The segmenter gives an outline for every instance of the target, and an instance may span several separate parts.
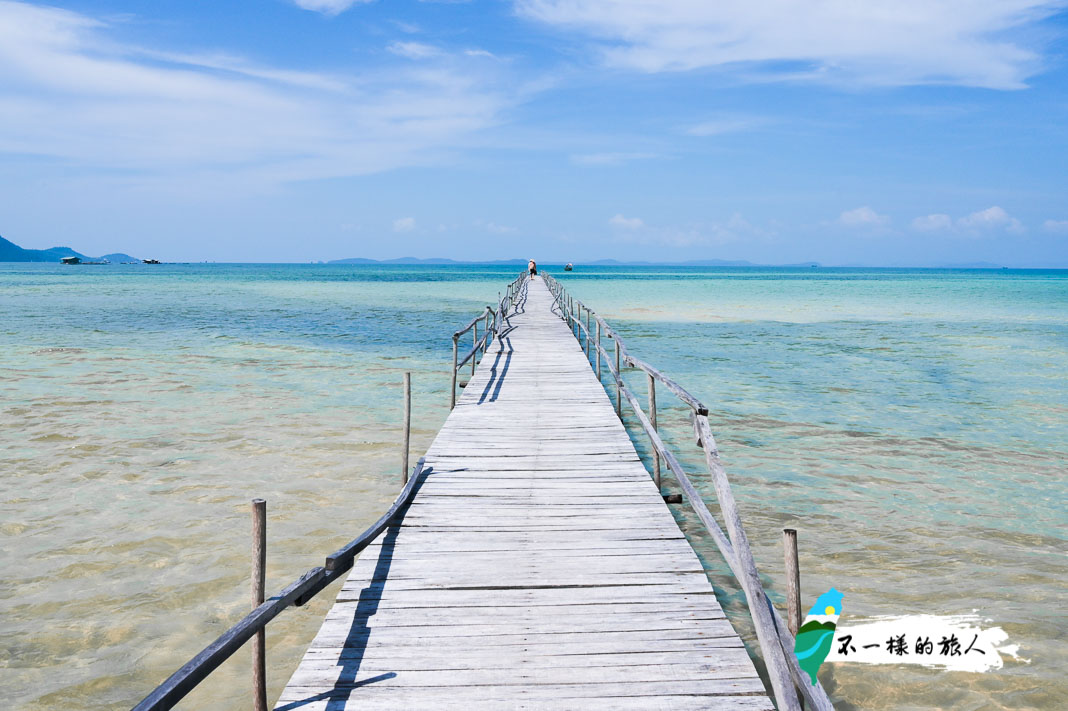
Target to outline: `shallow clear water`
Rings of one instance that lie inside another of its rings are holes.
[[[248,500],[266,497],[269,511],[268,589],[279,589],[376,518],[398,491],[401,373],[414,373],[413,459],[426,447],[447,414],[450,333],[504,288],[515,268],[286,265],[53,266],[0,264],[0,683],[10,707],[27,709],[128,707],[241,615],[248,605]],[[845,615],[979,612],[1006,630],[1031,664],[1008,661],[1004,669],[981,676],[904,667],[836,666],[825,678],[840,708],[1064,708],[1068,703],[1065,597],[1068,326],[1068,272],[627,268],[584,269],[553,271],[571,290],[619,327],[632,352],[662,368],[707,403],[766,585],[782,592],[781,527],[799,528],[804,603],[833,585],[845,593]],[[282,614],[267,631],[271,697],[283,686],[333,598],[328,590],[310,606]],[[241,652],[188,700],[186,708],[231,708],[243,700],[248,683],[248,655]],[[694,518],[679,508],[680,521],[702,555],[737,627],[747,630],[744,601]],[[689,441],[685,412],[664,393],[659,397],[661,429],[711,499],[699,453]]]

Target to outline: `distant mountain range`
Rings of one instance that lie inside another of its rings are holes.
[[[394,259],[382,260],[363,258],[353,258],[333,260],[326,263],[331,264],[415,264],[430,265],[459,264],[516,265],[526,265],[527,259],[515,259],[484,261],[461,261],[443,258],[426,258],[403,257]],[[612,259],[602,259],[589,262],[582,262],[582,266],[712,266],[735,267],[766,266],[743,260],[727,260],[711,259],[674,262],[624,261]],[[817,262],[805,262],[795,264],[773,265],[787,267],[817,267],[821,265]]]
[[[139,262],[142,260],[123,253],[114,253],[95,258],[86,256],[68,247],[54,247],[42,250],[34,249],[25,249],[0,236],[0,262],[58,262],[67,257],[77,257],[86,261],[109,261],[114,263],[125,262]]]
[[[523,265],[527,264],[527,259],[517,259],[482,261],[473,262],[443,258],[427,258],[404,257],[392,259],[379,260],[364,258],[351,258],[327,261],[328,264],[413,264],[433,265],[456,264],[510,264]]]
[[[66,257],[77,257],[85,261],[108,261],[114,263],[139,262],[143,260],[124,253],[113,253],[95,257],[89,257],[68,247],[54,247],[47,249],[25,249],[0,236],[0,262],[59,262]],[[818,261],[770,265],[741,260],[708,259],[664,262],[642,261],[624,261],[613,259],[602,259],[588,262],[580,262],[578,266],[682,266],[705,267],[766,267],[813,268],[822,266]],[[462,265],[469,264],[526,266],[527,259],[513,259],[474,261],[455,260],[446,258],[427,258],[403,257],[392,259],[380,260],[365,258],[352,258],[333,260],[325,263],[335,265],[356,264],[435,265]],[[990,262],[931,264],[926,268],[959,269],[995,269],[1004,267]],[[872,265],[856,264],[838,265],[844,267],[872,268]],[[924,268],[906,265],[890,265],[899,268]]]

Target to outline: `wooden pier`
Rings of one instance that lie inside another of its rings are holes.
[[[701,565],[638,456],[614,408],[543,281],[536,278],[488,352],[428,452],[412,504],[361,554],[321,629],[275,707],[278,711],[360,709],[774,709],[738,635],[724,616]]]
[[[255,711],[264,711],[263,644],[266,625],[283,611],[300,606],[349,572],[336,602],[275,707],[279,711],[341,711],[345,709],[772,709],[834,711],[823,686],[811,683],[794,653],[794,634],[764,589],[703,403],[658,369],[628,352],[619,333],[549,275],[528,281],[525,274],[508,285],[505,295],[453,335],[451,414],[413,473],[408,471],[407,430],[404,438],[402,491],[377,522],[277,593],[264,601],[261,556],[254,559],[253,610],[154,689],[133,711],[168,711],[248,642],[253,641],[253,697]],[[767,675],[767,690],[734,629],[725,617],[697,557],[673,519],[660,489],[663,464],[743,589]],[[690,408],[695,442],[703,450],[724,528],[657,431],[656,391],[659,386]],[[625,402],[652,446],[651,477],[640,460],[621,420]],[[643,372],[648,389],[648,413],[623,378],[623,368]],[[788,576],[790,618],[795,626],[800,613],[795,549]],[[470,366],[471,378],[457,403],[457,376]],[[460,339],[471,333],[471,349],[461,358]],[[405,377],[405,428],[411,412]]]

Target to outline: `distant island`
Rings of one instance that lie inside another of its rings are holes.
[[[626,261],[611,259],[601,259],[582,263],[587,266],[703,266],[736,267],[772,266],[789,267],[817,267],[822,266],[817,262],[805,262],[794,264],[770,265],[757,264],[744,260],[731,260],[709,259],[672,262]],[[488,260],[484,261],[465,261],[442,258],[426,258],[404,257],[395,259],[379,260],[364,258],[351,258],[327,261],[326,264],[397,264],[418,265],[475,264],[498,265],[526,265],[527,259]]]
[[[76,257],[84,261],[101,262],[106,261],[114,263],[129,262],[135,262],[139,263],[143,260],[124,253],[113,253],[93,258],[80,253],[68,247],[54,247],[47,249],[25,249],[0,236],[0,262],[46,262],[59,263],[63,258]]]
[[[160,263],[153,260],[144,260],[125,253],[111,253],[96,257],[90,257],[65,246],[54,247],[47,249],[29,249],[23,248],[0,236],[0,262],[33,262],[58,263],[65,259],[76,258],[84,263]],[[827,266],[815,261],[784,264],[755,263],[745,260],[704,259],[681,261],[624,261],[613,258],[576,262],[577,266],[596,267],[600,266],[639,267],[749,267],[816,268]],[[496,260],[457,260],[446,258],[428,258],[406,257],[379,260],[367,258],[355,257],[314,263],[336,265],[491,265],[525,266],[528,260],[519,258]],[[829,265],[846,268],[899,268],[910,269],[923,268],[946,269],[1006,269],[1004,265],[982,261],[961,263],[936,263],[925,265],[894,264],[890,265],[847,264]],[[550,260],[545,260],[543,264],[556,264]]]
[[[596,267],[600,266],[689,267],[766,267],[789,268],[881,268],[904,269],[1007,269],[1004,265],[983,261],[956,263],[906,264],[872,265],[868,264],[848,264],[826,265],[816,261],[777,264],[759,263],[743,260],[703,259],[697,260],[656,262],[652,261],[624,261],[613,259],[600,259],[589,261],[575,262],[576,266]],[[526,265],[527,259],[486,260],[472,261],[456,260],[444,258],[427,258],[404,257],[381,260],[366,258],[352,258],[333,260],[319,263],[338,265],[350,264],[447,265]],[[542,264],[558,264],[546,259]]]

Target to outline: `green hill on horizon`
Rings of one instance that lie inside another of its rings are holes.
[[[78,257],[84,260],[93,261],[93,258],[78,252],[69,247],[60,246],[47,249],[29,249],[23,248],[0,236],[0,262],[59,262],[66,257]],[[117,262],[141,261],[125,253],[112,253],[97,259]]]

